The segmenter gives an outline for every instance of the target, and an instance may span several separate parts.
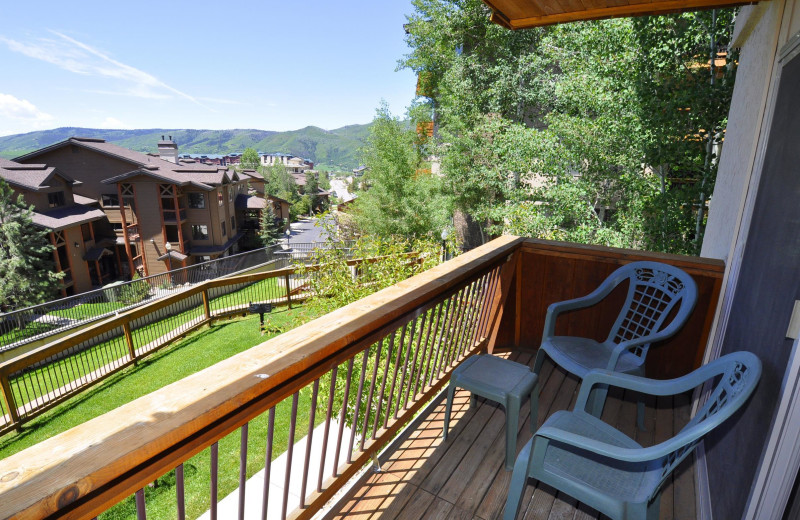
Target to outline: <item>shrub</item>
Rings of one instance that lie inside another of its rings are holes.
[[[121,287],[119,291],[119,301],[126,305],[132,305],[140,302],[149,296],[150,290],[149,282],[142,280],[138,273],[134,275],[132,282]]]

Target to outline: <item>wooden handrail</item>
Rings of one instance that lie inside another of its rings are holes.
[[[315,374],[329,369],[337,360],[355,350],[366,338],[430,301],[447,294],[480,272],[503,261],[521,246],[523,238],[503,237],[486,245],[283,334],[273,339],[56,436],[0,462],[0,517],[39,518],[57,514],[67,518],[92,516],[174,466],[174,461],[181,461],[205,448],[209,443],[265,410],[312,380]],[[258,274],[226,279],[230,284],[259,280]],[[215,280],[203,287],[209,288],[220,282]]]

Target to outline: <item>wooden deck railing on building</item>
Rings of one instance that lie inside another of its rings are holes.
[[[666,372],[696,365],[701,357],[720,286],[721,264],[704,260],[502,237],[462,256],[295,329],[15,455],[0,462],[0,517],[37,518],[91,518],[133,495],[138,510],[146,509],[144,487],[174,469],[174,509],[180,519],[192,506],[186,503],[188,480],[201,480],[214,519],[220,491],[218,473],[231,463],[220,462],[220,447],[229,437],[237,440],[240,519],[248,494],[257,494],[265,516],[277,503],[279,518],[310,518],[412,418],[445,385],[453,368],[467,357],[482,350],[536,348],[545,306],[570,294],[586,294],[616,265],[643,257],[678,264],[694,275],[702,294],[686,331],[676,340],[653,348],[650,355],[664,348],[680,359],[656,370]],[[599,331],[609,316],[601,308],[579,316],[565,316],[565,332]],[[269,493],[273,458],[286,448],[282,494]],[[200,453],[210,458],[208,475],[185,473],[183,464]],[[263,489],[244,487],[253,470],[254,446],[260,450],[256,458],[265,469]],[[323,462],[313,471],[309,470],[312,442],[322,442]],[[290,482],[301,482],[301,503],[292,513],[288,493]],[[289,437],[279,442],[275,417],[288,419]],[[292,453],[295,440],[308,433],[305,453]],[[302,471],[291,471],[293,457],[302,460]],[[310,439],[319,424],[323,439]],[[248,437],[258,430],[259,439]]]
[[[274,271],[209,280],[167,297],[122,313],[44,346],[11,359],[0,365],[0,435],[18,427],[48,410],[191,332],[218,319],[246,312],[250,302],[267,302],[291,307],[293,296],[302,286],[294,277],[295,268],[287,268]],[[149,284],[142,283],[143,290],[149,290]],[[128,291],[133,292],[137,289],[132,286]]]

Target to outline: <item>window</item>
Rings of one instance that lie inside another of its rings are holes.
[[[192,238],[195,240],[208,240],[208,227],[205,225],[192,225]]]
[[[231,216],[231,229],[232,233],[234,232],[236,228],[235,221],[235,216]]]
[[[119,207],[119,199],[118,194],[101,194],[102,207]]]
[[[82,240],[85,242],[92,240],[92,232],[90,223],[86,223],[81,225],[81,230]]]
[[[48,193],[48,203],[50,208],[60,207],[65,205],[64,192],[60,191],[58,192]]]
[[[224,201],[224,197],[222,191],[222,189],[221,189],[217,192],[218,196],[218,205],[221,206],[223,205]]]
[[[222,236],[226,236],[226,224],[223,220],[223,222],[221,222],[221,232]]]
[[[205,197],[204,193],[198,192],[188,192],[188,202],[189,208],[194,209],[201,209],[205,208]]]
[[[228,187],[228,199],[230,203],[233,199],[233,189],[232,187]]]

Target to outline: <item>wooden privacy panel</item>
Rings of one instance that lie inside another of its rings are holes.
[[[499,350],[511,348],[537,349],[540,343],[548,304],[586,295],[595,289],[616,268],[631,261],[645,260],[665,262],[683,269],[693,277],[698,287],[698,300],[694,311],[683,329],[670,339],[653,345],[649,351],[646,363],[647,376],[659,379],[678,377],[700,366],[704,353],[720,290],[724,268],[723,261],[693,257],[528,239],[521,249],[521,263],[500,326],[497,344]],[[588,337],[599,341],[606,338],[623,303],[628,284],[622,284],[597,306],[560,315],[556,329],[556,334]]]

